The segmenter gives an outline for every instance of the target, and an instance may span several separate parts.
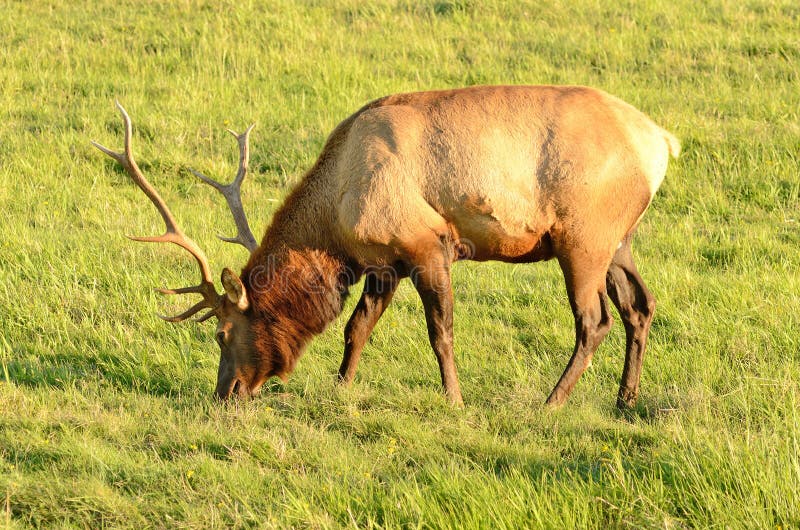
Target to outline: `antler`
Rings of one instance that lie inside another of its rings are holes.
[[[209,312],[196,320],[202,322],[214,315],[220,300],[220,296],[216,291],[211,275],[207,258],[197,244],[183,233],[166,204],[156,190],[142,174],[134,159],[131,146],[132,128],[131,121],[127,113],[120,103],[116,103],[125,124],[124,152],[115,152],[94,141],[91,142],[97,148],[118,162],[156,207],[164,220],[166,227],[165,233],[160,236],[132,237],[128,236],[132,240],[144,242],[166,242],[175,244],[187,250],[196,260],[200,268],[201,280],[199,284],[195,286],[172,289],[157,289],[163,294],[178,294],[195,293],[203,295],[203,300],[199,302],[181,314],[173,316],[159,316],[163,319],[170,322],[180,322],[192,316],[204,308],[211,308]]]
[[[250,229],[243,207],[241,199],[241,185],[247,173],[249,158],[249,134],[256,124],[252,124],[245,132],[240,135],[230,129],[226,130],[238,140],[240,153],[239,168],[236,176],[231,183],[224,185],[193,169],[189,169],[193,174],[218,191],[225,197],[237,228],[237,234],[233,238],[218,236],[223,241],[240,244],[246,248],[252,253],[258,246],[257,242]]]

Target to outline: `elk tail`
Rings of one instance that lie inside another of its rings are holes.
[[[674,158],[678,157],[681,151],[681,146],[680,142],[677,137],[676,137],[667,131],[662,129],[662,133],[665,140],[667,144],[670,155]]]

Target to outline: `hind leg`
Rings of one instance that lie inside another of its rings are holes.
[[[615,254],[607,274],[606,283],[608,292],[624,323],[626,334],[626,356],[616,405],[620,408],[633,407],[638,396],[642,364],[649,332],[655,308],[655,299],[646,286],[635,265],[631,251],[631,238],[629,235]]]
[[[565,402],[578,380],[589,364],[595,351],[608,332],[613,322],[606,294],[605,277],[609,262],[602,258],[589,259],[583,252],[574,252],[563,258],[558,259],[564,274],[570,303],[575,321],[576,340],[573,354],[559,381],[545,402],[550,405],[560,405]]]

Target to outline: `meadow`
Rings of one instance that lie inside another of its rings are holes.
[[[0,524],[13,528],[800,528],[800,84],[800,5],[794,0],[637,1],[315,0],[137,2],[129,0],[0,2]],[[222,405],[212,398],[219,355],[211,323],[170,325],[155,316],[183,306],[152,291],[196,278],[196,266],[179,249],[130,242],[124,235],[161,233],[157,213],[119,168],[90,145],[90,139],[119,149],[122,131],[113,103],[119,98],[134,120],[134,148],[142,169],[216,268],[243,266],[247,253],[214,237],[235,231],[223,201],[188,172],[189,166],[224,181],[236,171],[236,145],[224,131],[257,123],[251,141],[253,173],[245,185],[244,200],[254,232],[260,236],[280,202],[311,165],[333,127],[367,101],[395,92],[485,84],[547,84],[595,85],[630,102],[680,138],[683,145],[633,242],[637,264],[658,301],[637,407],[622,414],[614,405],[624,354],[624,331],[619,318],[565,406],[554,411],[542,405],[572,352],[574,328],[558,264],[458,263],[454,269],[456,356],[466,407],[453,409],[443,397],[418,295],[406,281],[372,335],[351,389],[336,386],[344,324],[361,291],[356,285],[341,318],[311,344],[288,383],[273,381],[254,399]]]

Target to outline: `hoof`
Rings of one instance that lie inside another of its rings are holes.
[[[620,389],[618,394],[616,406],[621,410],[631,409],[635,406],[638,396],[638,392],[625,389]]]
[[[456,408],[464,408],[464,403],[460,393],[455,395],[448,394],[446,395],[448,403],[452,406]]]
[[[568,394],[564,392],[561,389],[557,388],[551,392],[545,403],[548,407],[553,409],[558,408],[565,404],[568,398]]]

